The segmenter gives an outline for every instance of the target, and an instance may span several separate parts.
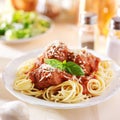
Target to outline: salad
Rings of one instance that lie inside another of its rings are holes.
[[[48,20],[47,20],[39,15],[38,13],[34,12],[17,11],[12,12],[14,13],[5,14],[0,16],[0,38],[2,38],[2,40],[12,41],[15,40],[20,40],[25,38],[29,38],[37,35],[42,34],[48,30],[51,26],[51,22]]]

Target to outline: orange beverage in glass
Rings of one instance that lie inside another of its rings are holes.
[[[17,10],[31,11],[35,10],[38,2],[38,0],[11,0],[11,3],[13,7]]]
[[[107,35],[109,30],[108,27],[109,29],[109,24],[112,17],[116,14],[117,8],[117,0],[100,0],[98,10],[98,23],[101,34],[106,35]]]
[[[109,23],[112,17],[116,14],[117,8],[118,7],[117,2],[119,0],[95,0],[93,4],[93,0],[86,0],[86,11],[93,12],[97,13],[98,15],[98,26],[100,30],[100,33],[104,35],[107,35],[108,33]]]

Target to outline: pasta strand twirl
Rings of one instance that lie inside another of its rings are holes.
[[[102,94],[106,87],[108,87],[109,84],[112,78],[113,74],[112,69],[111,71],[110,65],[108,61],[101,61],[99,64],[98,71],[95,73],[94,74],[95,78],[90,79],[87,84],[87,89],[89,94],[83,94],[83,89],[84,86],[78,82],[78,81],[74,79],[75,80],[69,80],[62,83],[58,85],[49,87],[43,90],[36,89],[34,84],[28,76],[29,71],[31,70],[34,65],[34,59],[32,60],[26,61],[25,63],[20,66],[16,74],[16,79],[13,86],[15,90],[19,91],[24,94],[37,97],[50,101],[66,103],[75,103],[85,101],[89,99],[91,97],[97,96]]]

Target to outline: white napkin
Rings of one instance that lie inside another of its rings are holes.
[[[14,102],[10,102],[3,104],[0,108],[0,120],[29,120],[29,114],[28,109],[26,104],[20,101],[12,101]]]

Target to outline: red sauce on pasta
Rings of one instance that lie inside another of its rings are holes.
[[[94,78],[94,76],[91,76],[92,73],[98,70],[98,65],[100,61],[100,59],[92,54],[87,52],[86,50],[82,50],[77,53],[74,52],[68,49],[66,45],[64,43],[60,43],[58,44],[54,44],[48,47],[48,49],[39,57],[37,59],[35,63],[33,68],[29,74],[29,76],[32,81],[35,85],[36,88],[41,89],[47,88],[51,86],[57,85],[63,82],[68,80],[72,80],[75,76],[71,75],[72,74],[67,73],[64,71],[59,70],[56,68],[51,67],[51,66],[44,63],[44,58],[55,59],[62,61],[67,60],[65,61],[70,61],[74,62],[80,66],[84,70],[85,74],[85,76],[78,76],[77,75],[76,80],[78,80],[80,84],[82,84],[84,91],[83,89],[83,94],[88,94],[87,86],[87,82],[92,78]]]

